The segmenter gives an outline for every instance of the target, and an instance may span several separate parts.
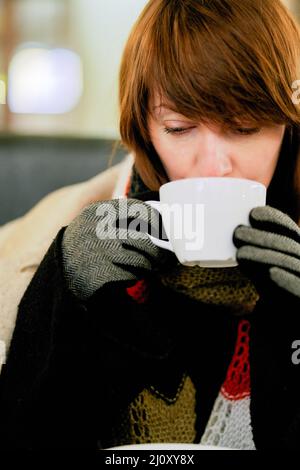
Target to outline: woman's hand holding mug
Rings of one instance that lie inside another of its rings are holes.
[[[237,227],[234,233],[234,242],[237,248],[237,259],[240,267],[256,286],[258,291],[264,294],[268,294],[275,302],[276,294],[276,287],[296,297],[300,300],[300,228],[289,216],[276,209],[269,206],[255,208],[251,212],[249,218],[251,226],[241,226]]]
[[[139,200],[122,198],[94,203],[86,207],[71,223],[65,230],[62,243],[62,252],[65,275],[69,288],[78,298],[87,299],[100,288],[109,282],[126,281],[134,281],[142,278],[148,272],[158,269],[164,269],[166,265],[177,263],[176,257],[171,253],[156,246],[149,238],[148,233],[159,233],[160,217],[157,211]]]

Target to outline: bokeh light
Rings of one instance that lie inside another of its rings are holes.
[[[62,114],[71,111],[78,103],[82,94],[83,88],[83,77],[81,60],[78,54],[71,50],[60,48],[54,48],[40,47],[27,45],[18,49],[12,58],[9,66],[8,81],[8,105],[12,113],[31,114]]]

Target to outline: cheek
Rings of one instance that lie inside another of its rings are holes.
[[[152,136],[152,143],[155,149],[159,156],[168,176],[171,180],[183,178],[188,166],[188,153],[189,153],[187,141],[185,145],[180,145],[182,143],[176,142],[176,138],[171,139],[168,135],[153,133]]]
[[[267,187],[268,187],[273,177],[276,167],[278,159],[279,153],[279,152],[276,148],[272,153],[271,149],[267,149],[269,150],[265,154],[261,155],[260,164],[260,173],[258,176],[263,184]],[[258,167],[259,169],[259,164]]]
[[[248,149],[244,153],[240,152],[241,157],[239,160],[239,166],[240,174],[244,177],[258,181],[268,187],[271,181],[275,171],[279,156],[284,132],[284,127],[283,129],[269,130],[265,131],[255,142],[252,142]]]
[[[246,157],[242,155],[239,159],[239,169],[241,174],[244,177],[258,181],[265,185],[269,184],[272,178],[276,165],[278,157],[276,150],[265,147],[257,147],[255,152],[249,152]]]

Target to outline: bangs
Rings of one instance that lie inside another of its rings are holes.
[[[256,123],[262,125],[300,123],[299,112],[292,102],[291,84],[297,79],[297,66],[294,71],[287,68],[286,61],[289,55],[288,44],[285,50],[286,57],[281,56],[280,50],[276,50],[276,37],[270,38],[270,27],[264,23],[265,17],[262,13],[263,5],[259,9],[256,2],[245,0],[239,9],[236,2],[216,1],[208,3],[188,1],[172,1],[166,2],[150,32],[151,36],[147,42],[152,44],[148,57],[147,66],[144,70],[144,84],[152,101],[155,94],[159,95],[161,104],[166,102],[168,107],[193,120],[208,121],[232,127],[240,120]],[[283,46],[285,41],[283,36],[278,38]],[[276,36],[282,35],[276,26]],[[234,11],[230,6],[234,3]],[[248,4],[246,9],[244,3]]]

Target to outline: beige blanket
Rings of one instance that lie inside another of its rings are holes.
[[[84,207],[94,201],[109,199],[123,195],[130,172],[133,160],[132,155],[128,155],[121,163],[110,168],[85,182],[61,188],[46,196],[24,216],[0,227],[0,370],[5,358],[5,353],[8,349],[14,328],[19,303],[39,264],[60,228],[67,225]]]

